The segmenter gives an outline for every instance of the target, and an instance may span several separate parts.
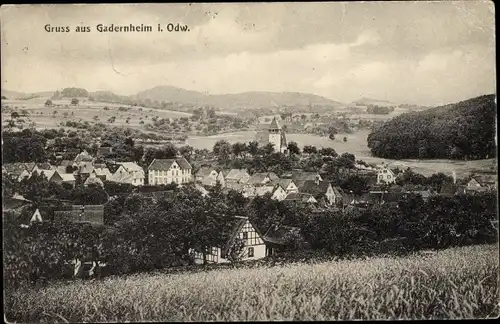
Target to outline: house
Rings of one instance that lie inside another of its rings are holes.
[[[473,175],[467,183],[465,188],[469,191],[477,191],[479,192],[484,191],[488,191],[493,190],[497,188],[497,177],[494,175]]]
[[[154,185],[176,183],[180,185],[191,182],[192,178],[192,167],[187,160],[183,157],[172,159],[154,159],[151,163],[148,168],[148,176],[150,185]]]
[[[288,194],[284,188],[279,185],[276,185],[273,190],[272,195],[272,199],[279,200],[277,201],[281,201],[285,200]]]
[[[246,183],[246,184],[256,186],[263,185],[268,183],[272,181],[276,181],[280,179],[279,178],[276,174],[272,172],[267,172],[269,173],[255,173],[250,177]]]
[[[271,225],[267,231],[264,235],[263,239],[266,245],[266,256],[271,256],[276,254],[282,252],[292,249],[295,247],[302,247],[307,244],[303,236],[300,228],[298,227],[286,226],[281,224],[279,225]]]
[[[305,203],[317,203],[317,201],[314,197],[313,195],[305,193],[290,193],[286,196],[285,201],[307,202]]]
[[[385,183],[387,184],[391,184],[396,182],[396,177],[394,173],[387,165],[384,165],[378,169],[377,172],[377,184],[381,184]]]
[[[206,259],[207,263],[226,263],[230,262],[228,258],[231,247],[237,238],[243,240],[244,246],[241,256],[241,261],[263,259],[266,255],[266,246],[258,229],[251,223],[247,217],[239,216],[235,216],[230,225],[231,229],[227,237],[226,243],[220,247],[209,247],[205,249]],[[195,263],[199,264],[203,263],[203,253],[195,250],[191,250],[194,254]]]
[[[99,178],[97,177],[95,173],[91,173],[88,178],[84,181],[84,186],[87,186],[93,184],[100,185],[98,186],[104,187],[104,185],[103,181]]]
[[[74,162],[78,163],[83,162],[93,162],[94,160],[94,158],[85,150],[84,150],[81,152],[75,157]]]
[[[372,195],[371,197],[369,193],[362,193],[364,194],[354,195],[352,196],[352,200],[350,203],[351,206],[359,208],[367,208],[372,205],[373,205],[374,201]]]
[[[223,188],[225,184],[223,172],[219,172],[213,168],[208,166],[203,166],[196,172],[195,177],[196,181],[206,186],[214,186],[219,182]]]
[[[76,180],[75,176],[71,173],[59,173],[62,179],[62,183],[67,183],[72,185],[73,186],[75,185],[76,181]]]
[[[283,179],[284,178],[292,179],[300,188],[300,186],[299,182],[310,180],[317,181],[323,181],[322,177],[321,176],[318,172],[309,172],[301,170],[294,170],[291,172],[283,175]]]
[[[50,169],[48,170],[44,170],[36,169],[36,170],[32,172],[30,177],[34,175],[34,174],[43,175],[45,177],[50,181],[50,180],[57,171],[55,170]]]
[[[2,172],[3,174],[7,174],[13,177],[17,180],[20,181],[27,177],[29,178],[31,175],[32,167],[30,170],[29,165],[28,167],[26,163],[6,163],[2,165]]]
[[[104,205],[72,205],[71,210],[54,211],[54,218],[55,222],[62,222],[66,221],[78,223],[85,223],[93,225],[100,225],[104,224]]]
[[[63,183],[63,179],[62,177],[57,170],[56,171],[55,169],[49,179],[48,177],[49,182],[53,182],[56,183],[61,184]]]
[[[95,175],[103,181],[110,180],[110,179],[112,176],[112,175],[109,169],[104,165],[105,166],[99,165],[94,165],[94,171]]]
[[[200,182],[207,177],[212,179],[215,181],[219,173],[218,173],[216,169],[209,166],[202,166],[195,174],[195,180],[199,182]]]
[[[342,203],[342,195],[339,189],[332,186],[331,183],[315,180],[317,181],[310,180],[302,181],[302,185],[298,188],[300,193],[305,193],[310,194],[318,201],[325,199],[328,204],[332,205],[332,204],[336,205]]]
[[[41,214],[38,208],[33,212],[35,213],[31,214],[23,215],[25,213],[21,213],[20,217],[21,223],[22,221],[21,226],[23,228],[28,228],[33,223],[41,223],[43,222]]]
[[[79,162],[77,166],[77,170],[74,172],[79,175],[83,178],[89,177],[93,172],[95,169],[92,162],[84,161],[80,162]]]
[[[145,181],[145,173],[142,167],[141,167],[134,162],[124,162],[115,164],[119,166],[112,175],[108,168],[109,174],[109,179],[106,175],[106,180],[107,180],[119,183],[124,183],[131,184],[135,186],[140,186],[144,185]]]
[[[250,178],[251,177],[249,173],[248,173],[246,169],[230,169],[228,170],[224,170],[222,171],[224,178],[226,186],[230,183],[235,183],[246,184]]]
[[[454,196],[462,193],[462,194],[466,192],[466,190],[467,186],[463,186],[450,183],[444,183],[442,186],[440,191],[439,194],[445,196]]]
[[[298,192],[298,188],[297,186],[292,179],[278,179],[270,182],[274,183],[273,184],[281,186],[287,193],[296,192]]]

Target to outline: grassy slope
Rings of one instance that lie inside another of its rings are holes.
[[[86,101],[77,106],[69,105],[69,100],[53,100],[54,105],[63,105],[60,107],[44,107],[45,99],[38,98],[31,100],[5,100],[3,104],[27,110],[29,114],[29,119],[37,124],[37,128],[48,128],[59,127],[59,123],[66,120],[77,121],[79,120],[93,122],[93,117],[98,116],[100,122],[107,123],[108,118],[112,116],[116,116],[116,122],[112,125],[133,127],[142,129],[144,125],[140,125],[141,117],[145,124],[151,123],[151,119],[155,116],[159,118],[170,118],[191,117],[190,113],[181,112],[141,107],[131,107],[123,105],[98,102],[92,102]],[[10,114],[1,114],[5,125],[7,119],[10,119]],[[123,106],[131,109],[127,111],[119,111],[118,108]],[[67,118],[63,117],[64,112],[70,113]],[[127,116],[131,119],[128,124],[126,122]],[[57,115],[53,118],[53,113],[56,109]],[[110,110],[103,110],[106,106]],[[68,104],[68,107],[63,106]],[[72,111],[74,115],[71,115]],[[28,118],[23,119],[28,120]]]
[[[9,321],[38,322],[62,321],[61,317],[71,322],[92,321],[219,321],[373,319],[472,318],[494,317],[499,315],[498,264],[498,246],[473,246],[446,250],[429,257],[415,256],[403,258],[377,258],[369,260],[330,262],[313,265],[286,265],[281,267],[214,271],[179,275],[145,274],[94,282],[60,283],[43,289],[21,292],[8,297],[6,310]]]

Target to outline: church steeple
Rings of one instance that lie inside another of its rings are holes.
[[[281,127],[276,119],[276,117],[274,117],[270,125],[270,130],[281,130]]]

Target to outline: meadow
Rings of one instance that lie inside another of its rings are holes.
[[[20,290],[6,296],[5,309],[7,321],[52,323],[60,322],[151,321],[232,321],[287,320],[418,319],[446,319],[493,318],[499,316],[498,261],[498,245],[479,245],[449,249],[430,254],[421,253],[401,258],[382,257],[360,260],[332,261],[314,264],[286,264],[278,266],[236,269],[225,269],[202,272],[169,275],[164,273],[141,274],[122,277],[112,277],[97,281],[61,282],[37,289]]]
[[[354,154],[358,160],[362,160],[368,163],[380,164],[383,162],[394,168],[398,167],[401,169],[411,168],[416,172],[428,176],[438,172],[442,172],[451,176],[454,169],[458,177],[463,177],[473,172],[485,172],[496,169],[497,164],[496,159],[479,160],[471,161],[447,160],[398,160],[384,159],[372,156],[367,144],[368,130],[361,130],[351,134],[338,134],[334,140],[330,140],[329,138],[311,134],[287,134],[287,141],[296,141],[300,148],[306,145],[312,145],[319,148],[326,147],[333,147],[339,155],[346,152]],[[210,136],[189,136],[185,143],[199,149],[212,149],[214,144],[219,140],[226,140],[230,143],[254,141],[255,137],[255,131],[242,131]],[[344,136],[347,137],[347,142],[342,141]]]

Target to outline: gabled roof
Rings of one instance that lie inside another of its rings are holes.
[[[73,174],[63,173],[59,173],[59,174],[61,177],[63,182],[69,182],[76,181],[76,180]]]
[[[239,180],[246,176],[250,176],[249,175],[246,169],[232,169],[228,170],[224,170],[222,171],[225,179],[228,180]]]
[[[106,179],[110,178],[112,175],[110,171],[107,167],[103,167],[105,168],[95,168],[94,170],[97,176],[106,176]]]
[[[316,177],[320,175],[319,174],[318,172],[311,172],[299,170],[293,170],[291,173],[291,177],[293,180],[300,181],[312,180],[316,180]]]
[[[35,172],[37,173],[40,175],[44,174],[43,175],[48,179],[46,180],[50,180],[56,171],[57,170],[47,170],[43,169],[45,170],[40,170],[37,172],[35,170],[34,174]]]
[[[144,172],[143,168],[136,163],[134,162],[117,162],[118,165],[122,165],[126,170],[130,172],[131,171],[140,171]]]
[[[231,230],[228,234],[228,238],[226,242],[221,250],[221,255],[224,259],[229,249],[237,237],[241,230],[247,222],[248,220],[258,235],[263,239],[263,236],[259,230],[255,225],[251,223],[248,217],[240,216],[234,216],[234,218],[229,221],[229,225],[231,226]]]
[[[85,180],[84,185],[95,184],[97,184],[101,186],[105,186],[104,185],[101,179],[97,177],[89,177]]]
[[[490,185],[494,184],[498,181],[498,177],[495,175],[491,175],[483,174],[481,175],[476,175],[471,178],[474,179],[480,184],[483,185]]]
[[[271,183],[281,186],[282,188],[286,190],[291,183],[294,183],[295,186],[297,186],[293,180],[294,179],[283,179],[277,178],[279,179],[272,180]]]
[[[216,171],[215,168],[208,166],[202,166],[195,174],[196,177],[205,177],[210,175],[212,171]]]
[[[133,175],[128,172],[118,172],[118,169],[117,172],[113,173],[108,180],[113,182],[124,183],[132,183],[133,181]]]
[[[299,188],[299,192],[303,193],[307,193],[312,195],[316,197],[324,195],[327,191],[330,184],[331,183],[329,183],[325,181],[320,181],[318,185],[314,180],[305,180]]]
[[[169,159],[154,159],[151,163],[148,168],[148,170],[167,170],[171,167],[174,162],[174,161],[178,164],[181,169],[192,169],[192,167],[189,163],[184,157],[179,157],[181,158]]]
[[[89,174],[93,172],[95,168],[94,167],[92,163],[93,162],[80,162],[78,166],[78,168],[77,172],[81,174]]]
[[[74,160],[76,162],[91,162],[93,161],[93,157],[86,151],[84,150],[77,155]]]
[[[255,195],[258,196],[262,196],[266,194],[267,193],[273,193],[274,191],[274,186],[258,186],[260,187],[255,187]]]
[[[268,177],[267,173],[254,173],[249,179],[247,183],[248,184],[260,184],[264,183],[265,178]],[[270,177],[269,180],[271,180]]]

